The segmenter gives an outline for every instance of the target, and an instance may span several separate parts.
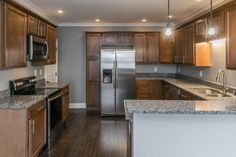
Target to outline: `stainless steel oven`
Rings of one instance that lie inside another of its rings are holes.
[[[44,60],[48,59],[48,54],[49,50],[47,49],[49,49],[48,44],[46,39],[41,38],[31,35],[30,34],[27,38],[27,43],[28,55],[28,59],[32,61],[35,60]]]

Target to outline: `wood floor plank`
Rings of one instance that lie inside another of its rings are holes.
[[[70,115],[66,123],[65,130],[56,143],[52,148],[50,152],[44,150],[39,157],[127,157],[128,134],[127,132],[128,122],[123,119],[125,118],[102,118],[97,114],[87,114],[85,110],[71,110]]]

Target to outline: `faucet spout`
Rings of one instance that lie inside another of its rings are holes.
[[[220,82],[220,75],[222,74],[223,79],[222,84],[223,87],[222,92],[225,94],[227,92],[226,81],[225,77],[225,73],[223,69],[221,69],[217,72],[216,81],[216,82]]]

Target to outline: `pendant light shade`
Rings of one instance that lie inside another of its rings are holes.
[[[164,39],[169,41],[173,41],[174,39],[174,33],[173,29],[170,24],[170,0],[168,0],[168,22],[164,30]]]
[[[210,0],[210,20],[208,24],[208,34],[209,36],[213,36],[216,35],[215,29],[213,25],[212,18],[212,14],[213,8],[212,10],[213,3],[212,5],[212,0]]]

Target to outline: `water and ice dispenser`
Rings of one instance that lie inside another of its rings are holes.
[[[103,83],[112,83],[112,69],[103,69],[102,73],[103,77]]]

